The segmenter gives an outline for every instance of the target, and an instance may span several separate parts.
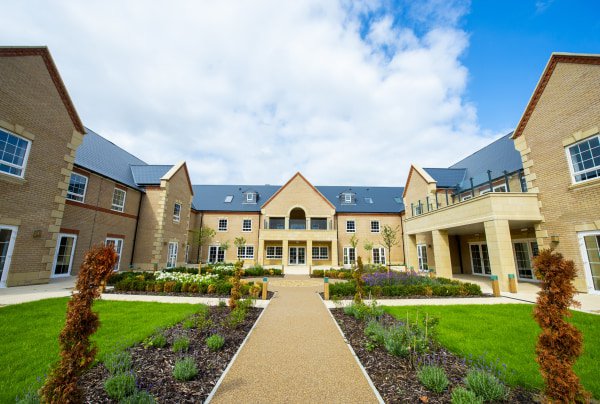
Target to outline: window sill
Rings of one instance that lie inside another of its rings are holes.
[[[23,185],[27,183],[28,182],[26,179],[19,177],[6,174],[0,174],[0,180],[11,183],[16,184]]]
[[[573,184],[568,187],[569,190],[576,190],[584,188],[591,187],[599,186],[600,184],[600,177],[598,178],[597,178]]]

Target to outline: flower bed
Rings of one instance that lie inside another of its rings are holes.
[[[335,279],[351,279],[352,269],[336,269],[332,268],[326,270],[318,269],[312,270],[310,276],[314,278],[322,278],[325,276]],[[387,273],[388,269],[386,266],[377,264],[365,264],[363,269],[364,273]]]
[[[243,309],[244,313],[224,307],[214,307],[200,306],[202,311],[187,320],[165,330],[159,330],[144,341],[116,355],[110,356],[84,374],[80,381],[80,385],[85,395],[85,402],[91,403],[144,402],[166,402],[189,403],[204,402],[260,314],[260,309],[249,307]],[[126,399],[114,398],[119,395],[126,395]],[[153,397],[156,401],[150,401],[149,396]],[[140,396],[147,399],[141,401]]]
[[[391,272],[389,273],[377,273],[367,274],[363,276],[365,283],[364,291],[366,296],[371,296],[375,298],[384,297],[430,297],[434,296],[443,297],[457,297],[482,296],[481,287],[476,284],[463,282],[442,278],[430,278],[426,276],[422,276],[413,272]],[[354,280],[344,282],[331,283],[329,287],[331,296],[335,298],[341,298],[352,297],[356,292],[356,284]]]
[[[437,343],[434,338],[437,319],[420,317],[420,319],[411,318],[404,322],[396,320],[377,306],[355,305],[349,308],[331,310],[344,335],[354,350],[380,394],[386,403],[408,402],[413,403],[483,403],[482,397],[494,397],[493,402],[528,403],[535,402],[533,392],[519,388],[507,388],[503,382],[505,371],[503,366],[497,363],[491,365],[484,360],[466,360],[451,353]]]
[[[229,277],[234,275],[234,264],[230,263],[216,263],[202,266],[200,272],[197,267],[180,267],[165,269],[161,270],[164,272],[174,273],[207,274],[213,274],[222,277]],[[259,264],[252,267],[243,268],[243,276],[248,277],[271,276],[283,276],[283,272],[282,269],[273,268],[269,269],[261,267]]]

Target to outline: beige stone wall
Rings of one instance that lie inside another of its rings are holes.
[[[257,212],[203,212],[203,225],[216,231],[215,237],[211,240],[207,246],[203,246],[202,260],[206,262],[208,258],[208,245],[217,245],[229,242],[230,247],[225,254],[225,262],[233,262],[237,261],[237,251],[234,242],[235,238],[242,237],[246,239],[246,245],[250,246],[254,246],[254,260],[247,259],[243,260],[245,265],[253,265],[258,262],[260,214]],[[252,232],[242,232],[243,219],[248,219],[252,220]],[[228,224],[227,231],[222,232],[218,230],[218,225],[219,219],[228,219]]]
[[[536,236],[541,247],[553,247],[567,258],[573,260],[578,272],[576,287],[581,291],[585,291],[589,288],[585,281],[583,263],[577,235],[579,231],[600,229],[600,178],[580,184],[573,184],[564,146],[599,132],[600,123],[600,65],[564,63],[558,63],[526,125],[522,135],[515,140],[515,147],[521,152],[528,186],[531,192],[539,192],[539,203],[544,222],[537,227]],[[551,242],[551,236],[558,236],[558,243]]]
[[[188,242],[190,245],[188,263],[199,263],[199,247],[195,241],[196,236],[194,232],[200,229],[202,224],[203,217],[202,212],[198,211],[192,210],[190,216],[190,226],[188,232]]]
[[[64,200],[76,149],[83,139],[83,135],[77,132],[41,57],[0,57],[0,75],[2,82],[0,89],[0,127],[31,141],[30,149],[23,180],[0,172],[0,224],[18,226],[14,250],[7,278],[7,286],[41,283],[47,282],[50,277],[57,235],[61,226],[65,204]]]
[[[323,217],[332,218],[335,213],[334,207],[314,188],[301,176],[297,175],[274,196],[261,211],[264,216],[269,217],[284,217],[288,216],[293,208],[297,207],[301,208],[305,211],[306,217]]]
[[[67,200],[61,228],[61,232],[77,234],[77,239],[71,274],[77,274],[82,263],[86,251],[94,245],[104,243],[107,237],[123,239],[123,246],[121,254],[120,269],[124,270],[128,269],[131,263],[139,204],[141,196],[140,191],[120,185],[113,181],[79,168],[74,168],[78,174],[86,176],[88,179],[84,203]],[[124,212],[117,212],[112,210],[112,198],[115,187],[125,190],[126,195]]]
[[[397,265],[404,264],[402,223],[400,214],[363,214],[337,213],[336,218],[338,233],[338,249],[339,265],[343,265],[343,247],[350,247],[350,240],[354,234],[359,239],[359,243],[357,247],[357,259],[360,255],[365,263],[372,261],[372,252],[368,253],[364,248],[364,243],[367,241],[372,242],[375,247],[385,247],[387,252],[387,247],[384,245],[381,231],[386,224],[394,228],[398,227],[398,237],[399,243],[391,249],[391,260],[392,264]],[[356,225],[356,233],[346,233],[346,220],[354,220]],[[376,220],[380,221],[380,233],[371,233],[371,222]]]
[[[159,225],[163,223],[164,215],[164,203],[166,191],[157,185],[156,187],[146,187],[145,192],[142,196],[136,240],[136,248],[134,252],[133,266],[136,268],[150,270],[154,269],[154,262],[158,268],[158,263],[153,257],[156,248],[162,247],[162,235],[159,239],[156,233],[160,230]]]
[[[403,197],[407,219],[408,218],[412,217],[411,203],[415,206],[421,201],[424,211],[427,211],[426,204],[427,196],[430,196],[430,205],[435,206],[435,197],[436,187],[435,182],[431,183],[426,180],[417,169],[411,166],[410,176],[407,182]]]

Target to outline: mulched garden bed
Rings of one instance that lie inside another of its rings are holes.
[[[453,354],[440,346],[433,346],[430,352],[422,354],[417,362],[427,364],[431,363],[443,367],[451,383],[445,392],[438,394],[427,390],[418,380],[417,371],[411,364],[409,358],[402,358],[391,355],[385,349],[377,347],[370,351],[366,349],[367,338],[364,333],[366,323],[344,313],[343,309],[331,309],[332,314],[372,380],[375,386],[386,403],[451,403],[451,390],[461,384],[468,371],[468,367],[465,360]],[[505,403],[533,403],[537,402],[534,392],[518,387],[512,387]],[[384,324],[391,325],[397,321],[387,313],[381,318]]]
[[[139,291],[117,291],[110,287],[107,287],[103,294],[114,294],[137,295],[164,296],[190,297],[213,298],[229,299],[230,295],[214,294],[185,293],[181,292],[161,292]],[[267,291],[267,300],[271,299],[274,294],[275,293],[271,291]],[[259,295],[259,299],[262,295],[262,291]]]
[[[263,309],[255,308],[249,308],[244,322],[234,329],[224,327],[221,323],[230,311],[228,307],[210,307],[210,318],[213,324],[210,328],[201,331],[195,328],[191,329],[184,329],[181,323],[165,330],[168,343],[163,349],[154,347],[144,348],[142,344],[138,344],[128,349],[132,357],[133,370],[137,380],[137,387],[141,390],[145,390],[152,394],[158,403],[200,403],[206,399],[260,314]],[[88,371],[80,380],[79,385],[85,395],[85,402],[90,403],[118,403],[109,398],[104,390],[103,383],[109,376],[108,370],[101,363]],[[184,356],[194,357],[199,373],[193,380],[182,382],[175,380],[172,373],[175,361]],[[218,333],[225,338],[225,343],[221,350],[215,352],[208,349],[204,339],[214,333]],[[172,352],[171,345],[175,338],[184,335],[190,339],[189,351],[183,353]]]

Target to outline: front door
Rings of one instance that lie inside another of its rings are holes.
[[[343,263],[345,268],[349,268],[356,263],[356,253],[355,248],[351,247],[344,247],[343,250]]]
[[[589,293],[596,294],[600,294],[600,232],[591,232],[587,233],[579,233],[579,240],[585,271],[586,279]]]
[[[0,287],[5,287],[8,273],[10,267],[11,259],[14,247],[17,230],[17,227],[0,225]]]
[[[53,272],[52,276],[55,277],[69,276],[70,275],[77,236],[73,234],[59,234],[58,239],[53,268]]]
[[[521,240],[514,243],[515,263],[516,263],[518,278],[524,280],[536,280],[533,269],[533,258],[538,255],[538,246],[536,240]]]
[[[428,270],[427,257],[427,248],[426,244],[419,244],[418,246],[417,244],[418,260],[418,267],[419,271],[424,271]]]
[[[471,259],[472,269],[473,274],[482,275],[491,275],[491,270],[488,251],[487,244],[483,243],[471,243],[470,246]]]
[[[305,265],[306,252],[305,247],[289,247],[289,264],[292,265]]]

